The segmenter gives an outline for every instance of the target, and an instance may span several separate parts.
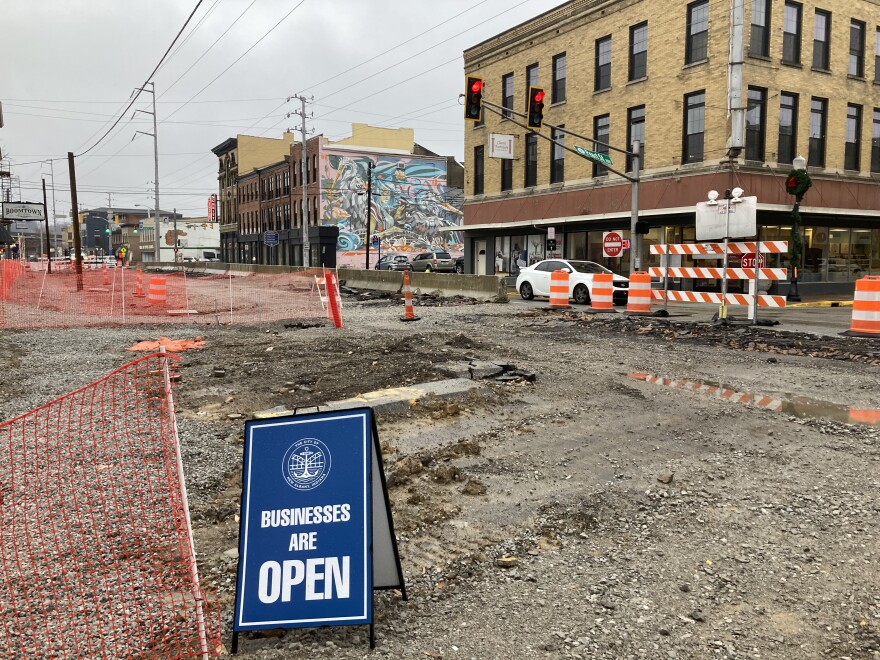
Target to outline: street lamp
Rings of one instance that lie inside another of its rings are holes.
[[[806,169],[806,159],[799,155],[793,159],[793,168],[786,179],[785,185],[787,193],[795,197],[792,213],[791,243],[789,251],[790,279],[790,286],[785,300],[792,302],[801,302],[798,289],[798,270],[801,264],[802,252],[802,244],[799,225],[800,216],[799,209],[803,197],[812,185],[811,179]]]

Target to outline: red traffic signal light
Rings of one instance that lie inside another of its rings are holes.
[[[484,84],[482,79],[473,77],[466,77],[466,83],[464,113],[465,119],[472,121],[479,122],[482,117],[482,93]]]
[[[542,88],[534,87],[529,87],[527,111],[527,126],[530,128],[542,128],[543,114],[545,92]]]

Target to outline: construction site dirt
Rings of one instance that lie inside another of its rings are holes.
[[[415,297],[419,322],[401,323],[401,298],[345,295],[342,330],[323,320],[278,321],[255,326],[204,324],[0,332],[0,419],[7,420],[104,375],[137,356],[125,349],[142,340],[202,338],[206,346],[182,352],[174,393],[201,582],[220,595],[228,650],[237,564],[244,420],[263,410],[301,410],[379,390],[460,377],[479,379],[479,385],[447,398],[428,396],[375,412],[409,600],[392,590],[375,597],[376,649],[370,652],[366,627],[277,630],[241,635],[241,658],[454,658],[482,660],[532,658],[880,658],[880,339],[808,335],[779,328],[728,327],[671,319],[545,311],[516,305]]]

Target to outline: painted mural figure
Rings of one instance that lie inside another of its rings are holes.
[[[446,164],[444,160],[392,155],[378,157],[374,162],[371,200],[367,200],[368,157],[330,153],[324,155],[322,165],[322,220],[324,224],[339,226],[340,233],[336,250],[343,255],[348,251],[363,250],[366,240],[367,205],[370,204],[370,235],[379,237],[382,249],[413,253],[428,249],[451,251],[461,251],[462,232],[446,229],[461,226],[463,211],[447,201]],[[337,262],[346,263],[341,256]]]

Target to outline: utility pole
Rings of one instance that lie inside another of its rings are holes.
[[[47,257],[47,272],[51,274],[51,252],[48,217],[47,208],[47,204],[46,185],[45,178],[42,178],[43,208],[45,228],[45,233],[47,245],[46,255]]]
[[[49,159],[50,167],[50,172],[52,179],[52,192],[53,226],[54,250],[56,256],[58,256],[58,238],[57,221],[54,180],[54,159]]]
[[[152,112],[138,109],[135,113],[140,112],[152,115],[153,121],[153,133],[148,133],[141,131],[135,132],[153,136],[154,146],[154,164],[155,224],[155,261],[160,262],[160,223],[159,216],[160,212],[159,197],[159,167],[156,101],[155,82],[148,82],[152,89],[140,88],[136,90],[152,94]]]
[[[105,234],[107,241],[107,248],[104,256],[110,255],[112,247],[112,228],[111,223],[113,219],[112,208],[112,193],[108,193],[107,229],[108,230]]]
[[[78,291],[83,291],[81,247],[80,230],[78,212],[79,208],[78,203],[74,155],[73,152],[68,152],[69,180],[70,184],[73,230],[74,252],[74,260],[76,276],[76,287]]]
[[[303,95],[296,95],[286,99],[289,101],[293,99],[298,99],[301,103],[301,110],[288,113],[288,117],[292,114],[298,114],[301,118],[301,131],[302,135],[301,146],[301,172],[300,181],[302,189],[302,211],[301,215],[302,221],[302,265],[305,269],[310,266],[309,221],[309,208],[306,183],[308,178],[307,136],[306,121],[307,118],[306,107],[307,98]]]
[[[631,146],[632,152],[631,161],[632,165],[631,194],[631,224],[630,269],[630,273],[640,272],[642,264],[642,253],[643,247],[642,234],[637,232],[637,227],[639,220],[639,189],[640,159],[640,141],[634,140]]]
[[[730,148],[728,156],[731,161],[738,157],[745,145],[745,110],[742,100],[744,37],[744,0],[731,0],[731,29],[730,42],[728,110],[731,121],[731,133]]]

